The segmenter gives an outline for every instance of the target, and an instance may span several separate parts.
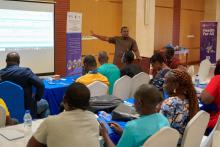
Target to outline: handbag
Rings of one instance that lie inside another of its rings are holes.
[[[120,98],[110,95],[102,95],[104,96],[99,96],[91,97],[89,103],[90,103],[89,110],[95,113],[99,111],[105,111],[110,113],[110,112],[120,104],[123,102]]]
[[[121,104],[116,108],[112,111],[112,120],[123,121],[129,121],[135,119],[139,117],[139,115],[136,111],[134,107],[126,105],[126,104],[123,103]]]

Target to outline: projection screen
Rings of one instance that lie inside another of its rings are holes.
[[[54,4],[52,3],[33,2],[23,1],[10,1],[0,0],[0,68],[4,68],[6,66],[5,59],[8,52],[18,52],[20,56],[20,66],[24,67],[28,67],[32,69],[34,73],[42,74],[43,73],[53,73],[54,71],[54,25]]]

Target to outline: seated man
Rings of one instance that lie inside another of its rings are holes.
[[[7,54],[6,61],[7,65],[5,68],[0,70],[0,74],[1,82],[5,81],[9,81],[21,86],[22,87],[24,91],[24,95],[25,109],[26,109],[30,110],[32,117],[36,119],[38,113],[41,117],[45,117],[50,114],[49,110],[49,106],[46,100],[42,99],[41,99],[44,93],[44,84],[31,70],[31,69],[23,67],[19,67],[20,61],[20,57],[18,53],[14,52],[11,52]],[[35,97],[32,97],[32,86],[36,88],[36,92]]]
[[[6,124],[4,125],[12,125],[17,124],[17,121],[13,119],[11,119],[10,114],[6,105],[3,99],[0,98],[0,106],[1,106],[5,109],[6,115]]]
[[[216,63],[216,67],[214,73],[215,76],[212,78],[205,89],[201,94],[201,100],[204,104],[209,105],[210,105],[211,103],[212,107],[206,110],[210,115],[210,120],[208,124],[208,129],[206,133],[209,133],[215,126],[218,120],[220,113],[220,61],[219,59]]]
[[[112,94],[113,88],[115,81],[119,79],[120,77],[120,72],[119,68],[115,65],[110,63],[108,63],[108,58],[109,60],[107,53],[105,51],[101,51],[103,52],[100,52],[98,56],[98,60],[101,65],[101,66],[98,67],[98,72],[107,77],[109,81],[110,85],[109,86],[109,94]]]
[[[126,75],[132,78],[132,77],[141,72],[142,72],[142,70],[138,65],[133,63],[134,59],[134,55],[132,51],[126,51],[124,54],[124,58],[123,58],[125,65],[121,70],[121,77],[125,75]]]
[[[109,85],[109,83],[108,79],[97,71],[97,63],[94,56],[90,55],[89,55],[85,56],[85,57],[83,61],[84,69],[83,73],[84,73],[86,74],[82,76],[77,79],[76,82],[82,83],[86,85],[88,85],[94,82],[94,81],[98,81],[102,82],[107,85]]]
[[[113,127],[117,133],[123,134],[122,135],[117,146],[118,147],[139,147],[143,145],[146,140],[162,128],[162,127],[169,126],[169,123],[167,119],[162,114],[158,113],[156,113],[156,107],[163,99],[158,89],[151,85],[143,84],[145,85],[140,86],[139,88],[136,92],[134,96],[135,98],[135,103],[134,105],[137,112],[141,115],[140,118],[130,121],[127,123],[124,130],[121,129],[120,126],[115,123],[111,123],[111,127]],[[107,147],[113,147],[115,146],[109,137],[106,129],[104,125],[105,124],[101,124],[101,133],[107,145]]]
[[[94,114],[86,109],[89,107],[90,93],[89,89],[84,85],[80,83],[72,83],[67,89],[63,100],[65,111],[60,114],[56,116],[52,116],[45,119],[29,141],[27,147],[46,147],[44,146],[51,147],[96,147],[100,146],[99,143],[99,124]]]

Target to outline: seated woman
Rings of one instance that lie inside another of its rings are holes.
[[[220,60],[218,60],[216,64],[216,67],[214,73],[215,76],[211,79],[209,83],[205,89],[201,94],[200,96],[202,103],[207,104],[211,104],[217,107],[214,109],[205,110],[208,111],[210,114],[210,121],[209,121],[207,133],[209,133],[214,127],[218,119],[220,112]]]
[[[122,135],[117,146],[118,147],[137,147],[142,146],[147,139],[161,129],[162,127],[169,126],[169,122],[168,121],[163,115],[156,112],[156,108],[157,104],[161,102],[163,99],[158,89],[151,85],[144,84],[137,90],[134,96],[135,98],[135,107],[136,111],[140,114],[140,118],[131,121],[127,123],[124,130],[122,132],[122,129],[117,124],[113,123],[111,125],[115,130],[118,133],[122,134]],[[109,137],[104,125],[100,124],[102,125],[101,133],[107,145],[107,147],[113,147],[115,146]]]
[[[99,146],[99,125],[94,114],[91,112],[87,111],[88,107],[89,107],[90,93],[89,89],[83,84],[75,82],[68,87],[65,93],[64,100],[63,98],[65,111],[58,115],[49,117],[44,120],[39,127],[32,137],[29,141],[27,147],[71,147],[73,146],[78,147],[95,147]]]
[[[17,121],[13,119],[11,119],[10,114],[6,105],[3,99],[0,98],[0,105],[5,109],[6,113],[6,124],[4,125],[13,125],[17,124]]]
[[[162,104],[160,112],[166,117],[167,117],[170,123],[171,127],[177,129],[182,136],[183,134],[186,126],[190,119],[199,111],[198,100],[196,94],[196,93],[191,77],[187,72],[175,69],[176,70],[172,70],[166,74],[165,78],[164,89],[168,92],[169,96],[169,98],[165,100]]]
[[[164,77],[166,74],[170,69],[164,62],[164,60],[163,56],[159,53],[155,53],[150,59],[150,64],[152,65],[153,69],[153,70],[155,73],[155,75],[153,75],[153,79],[150,82],[150,84],[153,84],[155,86],[161,91],[163,90],[164,78]]]

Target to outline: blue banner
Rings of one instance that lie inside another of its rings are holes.
[[[209,59],[211,63],[216,63],[216,56],[217,40],[217,22],[201,22],[201,26],[200,39],[200,61],[204,60],[205,59]]]
[[[68,12],[67,17],[67,37],[66,35],[67,40],[66,57],[66,75],[68,76],[77,75],[81,75],[82,73],[82,50],[81,39],[82,37],[81,32],[82,18],[82,14],[80,13]]]

